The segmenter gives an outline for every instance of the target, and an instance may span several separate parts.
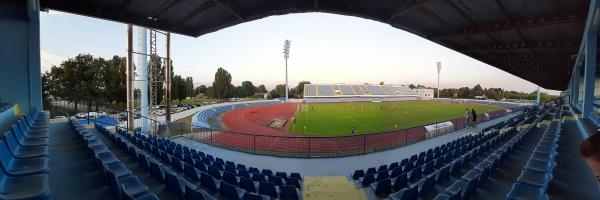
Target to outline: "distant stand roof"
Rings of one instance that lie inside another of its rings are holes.
[[[348,0],[205,0],[41,0],[41,8],[51,9],[158,29],[195,37],[238,24],[274,15],[309,12],[322,12],[361,17],[382,22],[420,36],[549,89],[562,90],[566,89],[574,63],[573,57],[577,52],[585,25],[589,0],[479,0],[475,1],[453,0],[372,0],[368,1]]]

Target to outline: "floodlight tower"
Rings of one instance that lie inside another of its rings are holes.
[[[442,65],[441,67],[441,62],[437,62],[437,67],[438,77],[437,92],[437,97],[439,100],[440,96],[440,73],[441,69]]]
[[[288,82],[288,70],[287,63],[289,56],[291,41],[289,40],[285,40],[284,43],[284,50],[285,66],[286,87],[285,96],[285,100],[287,103],[288,99],[288,93],[289,89]]]

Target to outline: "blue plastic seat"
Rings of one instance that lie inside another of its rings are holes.
[[[389,175],[388,171],[380,171],[382,172],[378,172],[376,175],[376,179],[377,181],[384,180],[389,178]]]
[[[423,175],[428,175],[434,172],[434,162],[427,162],[429,163],[425,163],[425,164],[422,170],[423,170]]]
[[[181,197],[184,197],[185,191],[185,185],[188,185],[189,183],[183,179],[177,176],[178,175],[168,170],[166,171],[165,172],[165,185],[166,189],[173,192],[177,194]]]
[[[266,181],[265,176],[261,174],[257,173],[252,173],[252,180],[257,182]]]
[[[120,162],[116,157],[115,155],[110,152],[105,152],[107,153],[101,153],[96,155],[96,160],[99,166],[103,169],[105,165],[113,163]]]
[[[258,169],[259,168],[249,167],[248,172],[251,173],[260,173]]]
[[[552,174],[546,173],[542,173],[534,171],[528,170],[522,170],[520,175],[517,179],[517,183],[518,182],[541,188],[545,190],[552,179],[553,178]]]
[[[542,173],[552,173],[553,164],[555,163],[551,162],[542,161],[534,160],[529,160],[526,165],[525,168],[525,169],[534,171]]]
[[[148,187],[141,182],[137,177],[133,176],[126,176],[128,177],[121,178],[119,179],[120,191],[122,191],[122,197],[126,199],[135,199],[144,195],[148,193]]]
[[[185,187],[185,191],[184,200],[202,200],[207,199],[205,195],[203,190],[193,185],[186,185]]]
[[[137,177],[133,176],[129,170],[123,165],[120,162],[112,164],[106,166],[106,173],[108,180],[109,184],[119,200],[124,198],[129,199],[134,199],[143,195],[147,193],[148,187],[143,184]]]
[[[394,162],[390,164],[389,169],[393,169],[399,166],[399,163],[398,162]]]
[[[387,171],[388,170],[388,166],[386,165],[382,165],[378,167],[380,168],[377,169],[377,173],[384,171]]]
[[[150,160],[150,172],[153,177],[157,179],[160,183],[164,183],[164,171],[161,166],[160,164],[153,160]]]
[[[294,177],[289,177],[287,181],[286,180],[286,185],[293,185],[298,188],[301,188],[302,187],[302,183],[301,182],[298,178]]]
[[[418,191],[421,196],[426,193],[434,189],[435,183],[435,175],[430,175],[428,176],[417,183],[418,187]]]
[[[407,182],[407,174],[405,173],[400,175],[394,179],[393,184],[392,186],[393,190],[397,191],[404,188],[408,185]]]
[[[34,138],[48,138],[48,126],[44,127],[33,127],[28,124],[26,124],[26,122],[19,119],[18,121],[17,119],[17,124],[21,130],[22,130],[25,137]]]
[[[17,125],[13,125],[12,127],[15,138],[19,145],[24,146],[48,146],[49,144],[48,138],[28,138],[24,136],[23,135],[20,129]]]
[[[30,147],[20,146],[16,140],[14,134],[10,131],[6,131],[4,134],[4,138],[6,142],[8,148],[13,156],[17,158],[23,158],[44,157],[48,157],[49,155],[49,148],[46,146],[36,146]]]
[[[225,165],[225,167],[224,171],[231,172],[229,173],[237,174],[235,167],[236,166],[230,165]]]
[[[221,180],[223,175],[222,173],[217,167],[213,166],[209,166],[208,169],[208,173],[215,178]]]
[[[366,174],[375,174],[376,173],[376,169],[373,167],[369,168],[368,168],[366,172]]]
[[[270,197],[250,192],[245,192],[243,196],[242,195],[242,200],[269,200],[270,198]]]
[[[237,179],[236,175],[230,172],[226,171],[224,172],[223,173],[223,181],[232,185],[237,186],[239,185],[238,179]]]
[[[20,176],[36,174],[48,173],[48,163],[49,161],[47,157],[42,157],[21,159],[12,157],[5,143],[0,140],[0,162],[5,173],[11,176]]]
[[[440,183],[444,181],[449,179],[449,172],[450,166],[444,166],[446,167],[442,167],[435,175],[435,177],[436,183]]]
[[[200,161],[197,160],[194,165],[197,169],[203,172],[207,172],[208,169],[207,168],[206,164],[204,162]]]
[[[269,176],[268,181],[275,184],[277,186],[282,186],[283,184],[283,180],[284,182],[283,178],[276,176]]]
[[[413,183],[419,180],[420,178],[421,180],[422,175],[422,171],[420,167],[416,167],[418,168],[414,168],[410,173],[408,179],[408,181]]]
[[[142,168],[146,169],[147,170],[151,169],[150,168],[150,167],[147,156],[143,153],[139,153],[141,154],[138,154],[138,162]]]
[[[450,195],[450,194],[443,193],[439,193],[434,199],[435,200],[460,200],[460,197],[458,193]]]
[[[414,164],[411,162],[409,162],[405,165],[404,166],[403,171],[406,172],[408,172],[414,169]]]
[[[212,176],[207,173],[203,172],[201,172],[201,185],[205,188],[210,192],[213,193],[217,193],[219,190],[217,183]]]
[[[392,188],[391,183],[391,179],[388,178],[388,179],[378,181],[370,185],[371,189],[374,191],[376,195],[386,195],[390,193]]]
[[[285,185],[285,186],[280,187],[280,199],[283,200],[298,200],[299,198],[299,193],[298,189],[294,186],[289,185]]]
[[[364,177],[365,173],[364,174],[364,170],[355,170],[353,174],[352,175],[353,180],[357,180],[361,177]]]
[[[200,176],[198,172],[194,166],[189,164],[190,163],[184,163],[184,175],[190,178],[195,181],[196,181],[200,180]]]
[[[220,181],[219,194],[227,199],[232,200],[240,200],[244,192],[244,191],[240,189],[235,186],[230,184],[223,181],[221,183]]]
[[[0,182],[3,183],[0,187],[0,199],[14,200],[21,199],[50,199],[50,191],[48,181],[48,177],[46,174],[28,175],[30,176],[13,177],[7,176],[0,169]]]
[[[159,198],[156,194],[152,193],[147,193],[139,197],[135,198],[135,200],[159,200]]]
[[[172,157],[171,165],[174,170],[179,173],[183,172],[183,165],[180,159],[179,159],[175,157],[173,159]]]
[[[368,186],[372,183],[375,182],[374,174],[366,174],[365,177],[359,179],[359,180],[361,183],[363,187],[367,187]]]
[[[544,190],[541,188],[518,182],[512,185],[511,191],[507,194],[507,199],[522,200],[544,200],[548,199],[548,197]]]
[[[251,178],[250,174],[245,170],[244,169],[240,169],[239,171],[238,169],[238,176],[240,177],[244,177]]]
[[[390,178],[394,178],[402,174],[403,172],[402,167],[396,167],[391,170],[392,171],[390,177]]]
[[[480,185],[484,184],[488,177],[489,176],[490,168],[489,164],[482,162],[483,165],[478,165],[473,169],[479,171],[478,182],[479,186]]]
[[[259,188],[258,190],[259,194],[264,195],[270,196],[272,198],[276,198],[278,197],[278,193],[276,188],[274,184],[273,183],[265,182],[260,182],[259,184]]]
[[[257,184],[256,186],[255,182],[248,178],[244,177],[243,176],[240,180],[239,184],[241,188],[249,192],[251,192],[256,193],[257,191]]]
[[[390,199],[395,200],[417,200],[418,198],[418,187],[414,187],[410,186],[408,187],[403,189],[395,193],[390,194],[389,197]]]
[[[273,175],[273,172],[269,169],[262,169],[261,174],[266,175],[264,176],[269,176]]]
[[[451,196],[456,195],[460,197],[460,199],[464,200],[468,200],[470,195],[475,192],[477,181],[477,179],[468,180],[468,181],[460,179],[459,179],[446,189],[446,193]]]

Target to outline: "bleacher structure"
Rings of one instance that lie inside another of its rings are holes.
[[[49,182],[48,183],[50,169],[49,164],[50,155],[48,134],[49,120],[49,113],[45,112],[40,112],[34,107],[28,112],[11,125],[11,130],[3,132],[4,140],[0,140],[0,166],[2,169],[0,175],[0,199],[49,199],[50,195]]]
[[[181,199],[192,200],[201,199],[302,199],[302,176],[298,173],[274,172],[269,169],[260,169],[239,163],[234,163],[165,139],[139,133],[129,134],[124,129],[101,123],[94,123],[95,127],[102,133],[102,137],[108,138],[132,158],[138,161],[140,166],[155,179],[162,184],[166,190],[177,195]],[[126,199],[159,199],[146,186],[138,182],[129,180],[135,178],[126,167],[121,167],[116,171],[112,172],[110,165],[119,161],[107,156],[98,159],[105,165],[105,170],[109,175],[109,184],[119,186],[114,188],[115,194]],[[85,135],[89,134],[77,122],[72,122],[80,133]],[[107,148],[100,148],[103,152]],[[98,150],[92,149],[96,154]]]
[[[472,199],[476,190],[487,182],[489,177],[498,175],[495,171],[507,164],[505,160],[520,143],[525,138],[532,134],[532,126],[517,130],[522,125],[539,123],[548,112],[529,112],[489,127],[474,135],[468,135],[447,143],[435,147],[388,165],[382,165],[377,168],[373,167],[366,170],[356,170],[351,176],[358,186],[369,188],[371,192],[379,198],[398,200],[415,200],[421,197],[432,197],[436,200],[453,199]],[[546,191],[552,178],[552,170],[556,164],[554,160],[556,156],[557,143],[560,133],[560,121],[554,119],[545,129],[544,133],[535,149],[509,192],[505,194],[506,199],[549,199]],[[553,115],[555,119],[560,119],[562,108],[558,108]],[[437,189],[436,185],[441,186],[442,190]]]
[[[304,87],[304,100],[307,102],[337,102],[360,101],[392,101],[415,100],[433,100],[433,89],[419,88],[412,89],[407,86],[374,85],[363,84],[363,85],[335,84],[306,84]]]

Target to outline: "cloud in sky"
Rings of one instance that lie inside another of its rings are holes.
[[[60,65],[60,63],[66,58],[47,52],[46,50],[42,49],[40,53],[41,60],[40,65],[41,63],[41,71],[42,73],[48,71],[46,70],[50,70],[51,67],[56,65],[56,66]]]

